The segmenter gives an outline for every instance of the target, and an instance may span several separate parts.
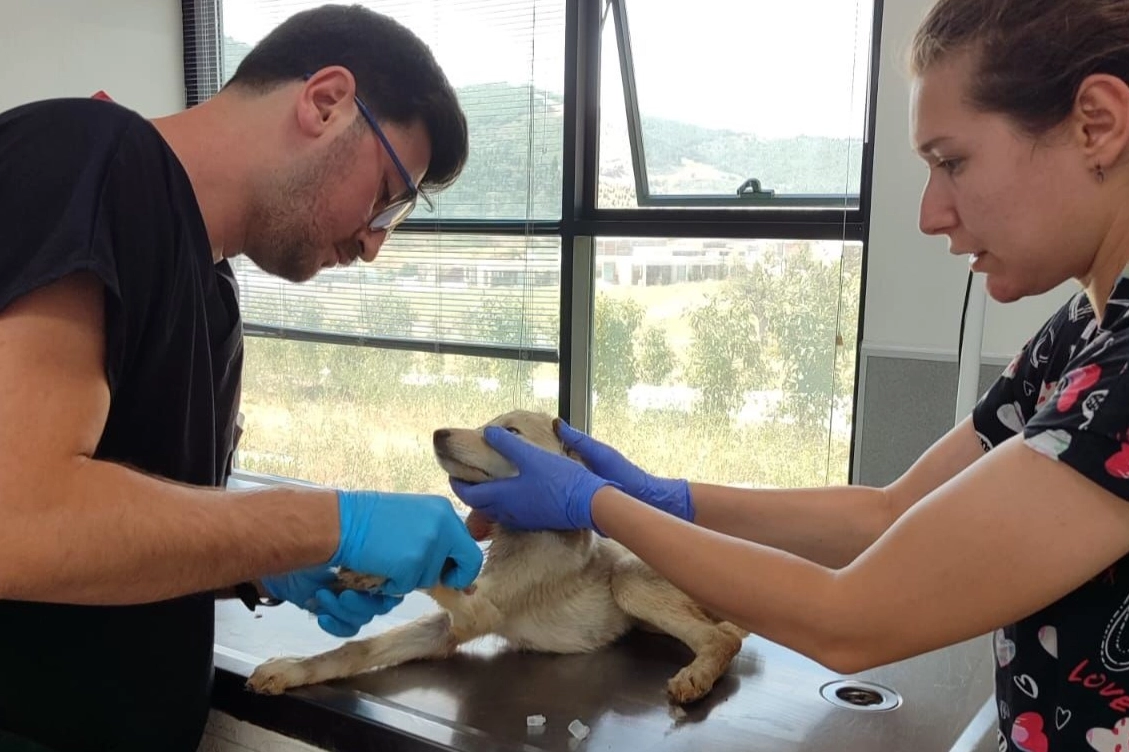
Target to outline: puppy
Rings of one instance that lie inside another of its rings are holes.
[[[437,587],[427,591],[442,609],[372,637],[351,641],[332,651],[306,658],[276,658],[257,666],[247,685],[259,693],[278,694],[288,688],[352,676],[371,669],[422,659],[440,659],[450,656],[461,644],[486,635],[499,635],[517,649],[553,653],[595,652],[617,640],[634,627],[668,634],[686,643],[696,657],[669,680],[666,689],[671,700],[680,706],[704,697],[727,670],[748,632],[709,613],[621,545],[589,531],[516,531],[494,524],[488,535],[493,538],[475,586],[466,592]],[[449,475],[470,483],[515,476],[515,468],[485,442],[482,429],[449,428],[435,431],[433,439],[437,462]],[[565,449],[556,433],[557,420],[539,412],[513,411],[490,422],[542,448],[581,461]],[[382,580],[343,571],[341,577],[343,585],[366,590]]]

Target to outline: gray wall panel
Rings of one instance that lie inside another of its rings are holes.
[[[855,484],[884,486],[898,477],[933,443],[953,426],[956,394],[957,365],[955,361],[866,355],[861,410],[861,431],[856,443],[857,467]],[[980,395],[1002,372],[1003,364],[992,363],[980,366]]]

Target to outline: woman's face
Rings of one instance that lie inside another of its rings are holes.
[[[948,236],[951,254],[968,255],[973,269],[984,274],[989,295],[1003,303],[1048,291],[1070,278],[1087,275],[1104,232],[1095,194],[1097,184],[1080,148],[1071,138],[1049,134],[1037,140],[1023,133],[1004,115],[976,111],[964,99],[973,69],[971,55],[958,55],[933,66],[914,81],[911,111],[912,144],[927,164],[929,172],[920,207],[919,228],[926,234]]]

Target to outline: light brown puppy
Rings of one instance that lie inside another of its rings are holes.
[[[559,532],[518,532],[494,524],[483,568],[473,588],[463,592],[440,587],[427,590],[442,610],[368,638],[351,641],[334,650],[307,658],[276,658],[259,666],[247,682],[250,689],[272,695],[292,687],[352,676],[379,667],[386,667],[421,659],[440,659],[451,655],[462,643],[490,634],[501,636],[518,649],[558,653],[590,652],[605,647],[636,626],[674,636],[693,650],[696,658],[668,681],[668,695],[676,704],[686,704],[704,697],[728,668],[748,632],[707,612],[621,545],[589,531]],[[484,441],[482,428],[435,430],[433,447],[440,466],[452,477],[471,482],[515,476],[514,467]],[[569,457],[556,434],[556,420],[543,413],[513,411],[490,421],[540,447]],[[365,589],[380,581],[342,572],[345,585]]]

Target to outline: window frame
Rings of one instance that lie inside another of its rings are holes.
[[[559,370],[559,414],[579,429],[589,429],[591,416],[590,392],[595,284],[595,240],[610,237],[729,238],[852,241],[862,243],[862,291],[866,290],[873,173],[874,137],[884,0],[874,0],[859,194],[856,201],[841,208],[818,207],[780,195],[754,211],[718,207],[706,201],[677,202],[647,195],[648,209],[601,209],[597,203],[601,53],[604,10],[624,7],[625,0],[565,0],[561,214],[559,220],[433,220],[410,218],[397,228],[397,233],[442,233],[551,236],[561,241],[559,349],[484,346],[464,343],[418,342],[382,337],[359,337],[291,328],[248,325],[244,330],[248,336],[285,337],[307,341],[557,363]],[[192,107],[217,93],[221,79],[222,0],[181,0],[184,29],[184,59],[186,106]],[[857,421],[861,336],[856,338],[855,380],[851,421]],[[862,332],[865,318],[865,294],[859,301],[858,328]],[[853,473],[856,446],[852,435],[848,465]]]
[[[554,236],[560,239],[560,329],[557,350],[545,352],[460,344],[456,354],[556,362],[559,370],[558,413],[576,427],[590,430],[595,288],[595,250],[597,238],[640,237],[857,241],[862,244],[861,291],[866,290],[873,169],[874,115],[876,104],[883,0],[874,0],[866,113],[858,206],[839,209],[804,207],[783,208],[779,201],[752,212],[697,205],[673,207],[660,202],[645,209],[601,209],[597,206],[601,27],[601,5],[609,0],[565,0],[564,105],[562,157],[561,212],[559,221],[407,220],[396,232]],[[317,744],[349,749],[367,748],[378,738],[399,749],[437,749],[441,746],[405,729],[419,730],[417,717],[405,715],[402,723],[366,716],[354,697],[343,699],[301,691],[270,699],[243,690],[249,666],[239,663],[217,642],[216,686],[212,706],[237,718]],[[222,0],[183,0],[186,105],[194,106],[216,93],[221,79]],[[371,337],[350,337],[340,342],[338,334],[248,326],[248,336],[295,338],[313,342],[433,352],[444,345]],[[304,481],[236,470],[232,479],[235,485],[283,484],[306,485]],[[855,337],[855,379],[851,405],[851,423],[857,425],[862,336]],[[852,433],[847,472],[855,475],[856,434]],[[858,332],[864,331],[865,295],[859,299]]]
[[[724,207],[731,211],[762,211],[766,209],[822,209],[836,211],[859,209],[860,198],[859,194],[777,194],[771,186],[763,186],[759,178],[751,176],[730,195],[716,194],[651,194],[647,167],[645,142],[636,84],[635,65],[627,7],[628,0],[602,0],[605,4],[600,23],[602,37],[610,14],[613,23],[619,60],[619,69],[626,113],[627,132],[631,155],[636,199],[640,208],[668,207]]]

